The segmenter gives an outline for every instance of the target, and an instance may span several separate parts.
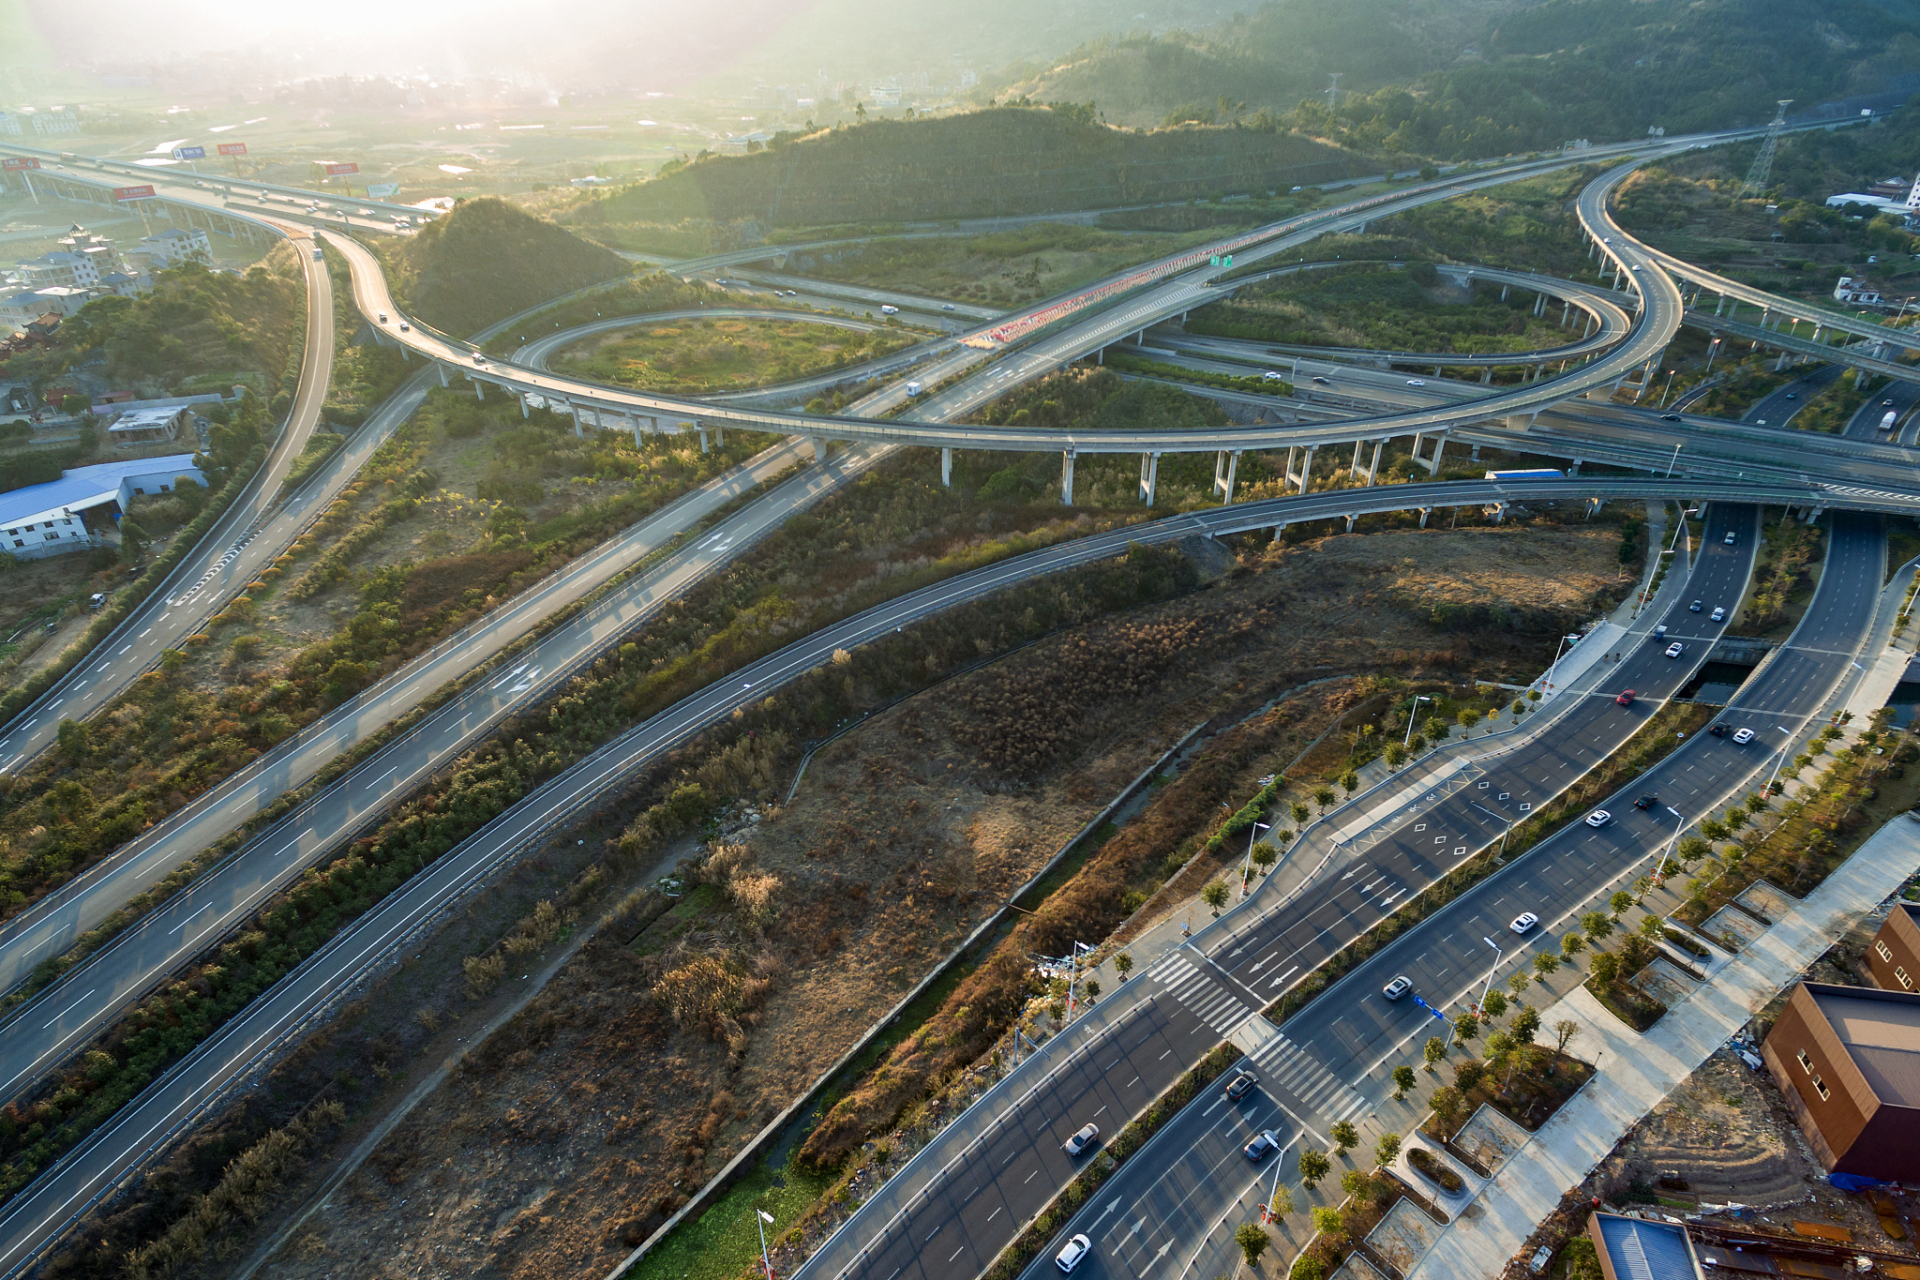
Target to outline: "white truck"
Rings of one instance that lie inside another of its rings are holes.
[[[1897,410],[1887,410],[1879,424],[1878,430],[1883,432],[1891,430],[1894,426],[1898,416]]]
[[[918,398],[922,393],[923,387],[920,381],[915,380],[907,382],[906,387],[907,394],[911,397]]]
[[[890,316],[898,314],[900,309],[896,306],[889,304],[883,304],[881,308],[882,314]]]

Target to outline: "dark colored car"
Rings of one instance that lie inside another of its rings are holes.
[[[1634,801],[1634,808],[1643,810],[1650,809],[1658,805],[1658,796],[1651,794],[1643,794]]]
[[[1719,737],[1724,737],[1728,734],[1729,730],[1727,726],[1723,724],[1716,724],[1710,727],[1709,732],[1712,736]]]
[[[1254,1087],[1257,1082],[1252,1074],[1243,1072],[1234,1077],[1224,1090],[1225,1096],[1228,1100],[1237,1100],[1242,1097]]]

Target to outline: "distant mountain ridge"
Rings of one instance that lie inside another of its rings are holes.
[[[1554,146],[1570,139],[1616,140],[1644,135],[1651,126],[1680,131],[1765,122],[1779,98],[1794,98],[1798,112],[1833,99],[1888,91],[1903,74],[1920,71],[1920,6],[1907,0],[1712,0],[1473,0],[1445,7],[1423,0],[1283,0],[1203,31],[1094,40],[1044,68],[1015,67],[994,83],[995,93],[1096,102],[1109,118],[1137,124],[1192,118],[1222,124],[1264,111],[1289,126],[1362,150],[1386,150],[1458,159]],[[1342,91],[1330,112],[1324,92],[1337,71]]]

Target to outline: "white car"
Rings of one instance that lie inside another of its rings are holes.
[[[1510,929],[1516,934],[1524,935],[1539,924],[1539,918],[1534,912],[1524,912],[1510,923]]]
[[[1737,539],[1735,532],[1729,531],[1722,540],[1725,545],[1735,545]]]
[[[1088,1123],[1069,1138],[1062,1146],[1069,1156],[1079,1156],[1099,1137],[1099,1130],[1096,1124]]]
[[[1751,728],[1741,728],[1734,733],[1733,740],[1736,744],[1744,745],[1753,741],[1756,735]]]
[[[487,363],[487,359],[482,352],[474,352],[472,356],[473,363],[478,366],[485,366]]]
[[[1544,1273],[1552,1258],[1553,1252],[1551,1246],[1542,1245],[1535,1251],[1528,1264],[1530,1272],[1537,1275]]]
[[[1605,810],[1595,810],[1586,817],[1585,822],[1587,826],[1598,829],[1608,825],[1612,820],[1611,814]]]
[[[1262,376],[1262,380],[1266,382],[1277,382],[1284,381],[1284,375],[1276,371],[1265,371]]]
[[[1411,979],[1404,975],[1398,975],[1389,982],[1383,989],[1383,996],[1389,1000],[1399,1000],[1411,987]]]
[[[1710,617],[1711,621],[1716,622],[1721,622],[1725,620],[1727,610],[1723,607],[1717,607],[1712,610]]]
[[[1411,387],[1423,387],[1427,384],[1424,379],[1407,379],[1407,385]]]
[[[889,304],[884,304],[881,309],[883,315],[897,315],[899,312],[899,307]]]
[[[1072,1237],[1056,1256],[1056,1264],[1063,1273],[1069,1273],[1091,1252],[1091,1240],[1086,1234],[1077,1234]]]
[[[1675,641],[1665,649],[1665,656],[1670,659],[1678,658],[1684,651],[1684,646],[1682,642]]]

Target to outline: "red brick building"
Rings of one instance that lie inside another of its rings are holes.
[[[1920,1181],[1920,994],[1804,982],[1796,988],[1762,1047],[1763,1057],[1826,1170],[1908,1182]]]

